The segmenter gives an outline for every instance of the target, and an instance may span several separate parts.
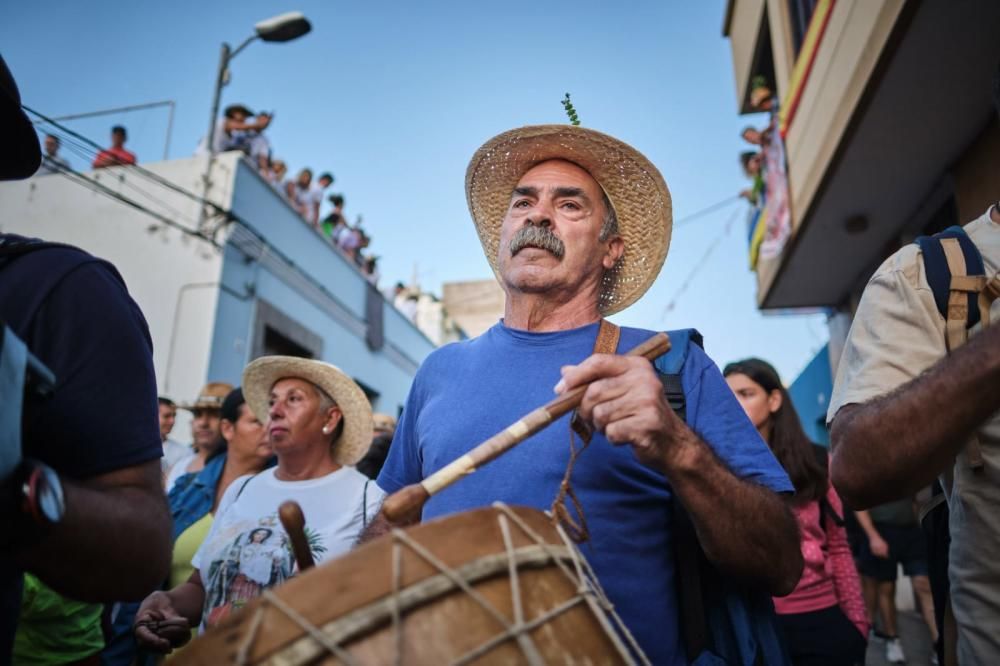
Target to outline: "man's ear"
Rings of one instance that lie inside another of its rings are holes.
[[[607,241],[607,250],[602,260],[602,264],[606,270],[611,270],[618,262],[621,258],[624,252],[624,241],[621,236],[616,235]]]
[[[220,432],[223,438],[227,443],[231,441],[235,434],[235,424],[227,419],[220,419]]]

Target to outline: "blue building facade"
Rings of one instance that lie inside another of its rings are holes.
[[[352,261],[300,217],[274,188],[264,181],[250,165],[241,159],[235,171],[230,208],[235,219],[228,226],[208,372],[210,378],[238,380],[243,367],[252,359],[265,354],[291,354],[319,359],[336,365],[358,382],[369,396],[375,410],[396,415],[402,407],[415,372],[434,344],[370,285]]]
[[[832,389],[832,380],[828,344],[822,348],[793,382],[788,389],[806,434],[816,443],[829,446],[829,435],[826,425],[826,416]]]

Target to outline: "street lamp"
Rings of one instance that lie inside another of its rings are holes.
[[[214,155],[214,139],[222,89],[229,81],[229,63],[236,55],[257,38],[269,42],[284,42],[293,40],[308,33],[311,29],[311,24],[301,12],[289,12],[261,21],[254,26],[255,33],[242,42],[234,51],[228,43],[223,43],[214,93],[207,143],[207,147],[210,155]]]

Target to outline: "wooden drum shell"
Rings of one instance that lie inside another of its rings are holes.
[[[288,665],[311,664],[539,664],[619,664],[645,660],[628,649],[612,627],[613,619],[602,605],[603,595],[592,586],[586,565],[541,511],[498,505],[442,518],[387,535],[292,579],[229,617],[185,648],[177,660],[186,664],[251,664]],[[320,630],[319,639],[308,632]]]

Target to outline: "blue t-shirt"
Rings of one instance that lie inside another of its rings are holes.
[[[432,352],[417,373],[378,484],[387,493],[423,479],[550,399],[562,365],[579,363],[593,352],[598,323],[567,331],[534,333],[508,328],[500,322],[476,339],[449,345]],[[582,504],[591,539],[580,547],[620,616],[654,664],[686,664],[679,633],[671,535],[671,493],[665,476],[639,463],[629,446],[613,446],[598,432],[573,469],[572,484]],[[547,510],[556,495],[569,458],[568,415],[429,500],[423,511],[424,520],[485,506],[497,501]],[[738,476],[784,493],[793,489],[790,481],[737,402],[717,367],[698,346],[692,344],[681,372],[688,424]],[[622,327],[618,350],[627,350],[654,335],[651,331]]]

